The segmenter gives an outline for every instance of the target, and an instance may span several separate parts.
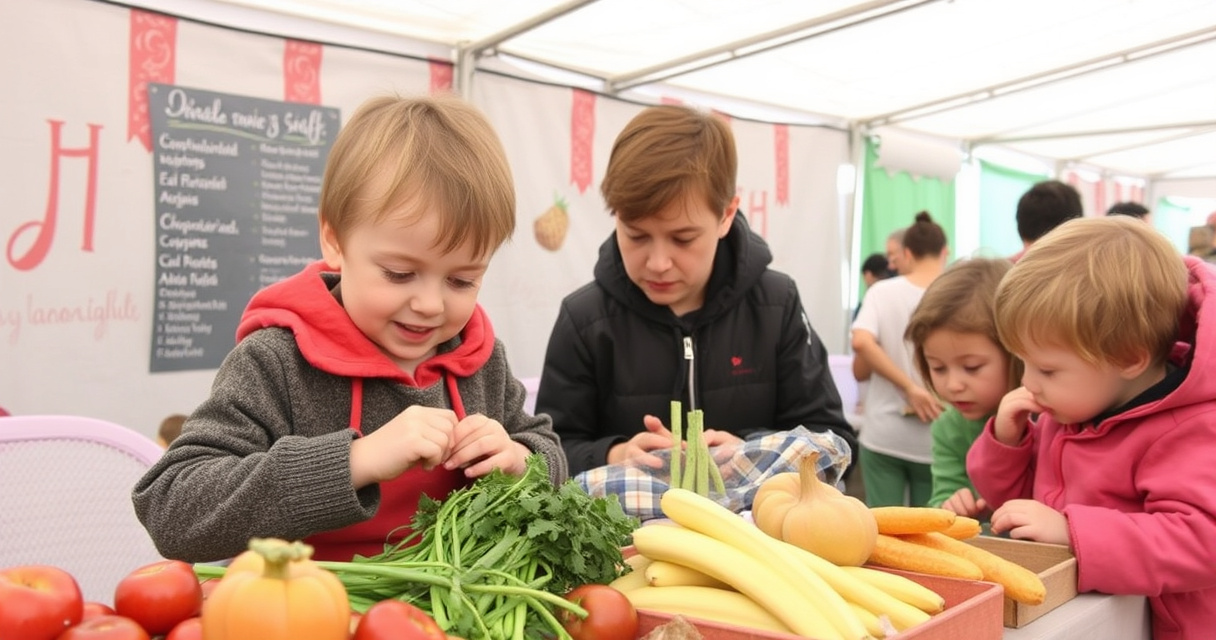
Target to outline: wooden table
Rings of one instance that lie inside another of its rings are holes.
[[[1003,640],[1151,640],[1149,606],[1144,596],[1114,596],[1105,594],[1087,593],[1078,596],[1020,629],[1005,629]]]

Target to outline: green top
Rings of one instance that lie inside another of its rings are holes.
[[[956,408],[950,407],[931,423],[932,449],[932,494],[928,504],[932,507],[939,507],[962,487],[971,488],[972,494],[976,493],[966,471],[966,458],[969,448],[981,433],[988,419],[970,420],[961,415]]]

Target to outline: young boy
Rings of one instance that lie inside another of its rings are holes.
[[[1209,637],[1216,626],[1216,378],[1216,273],[1195,257],[1181,258],[1164,236],[1135,219],[1119,216],[1068,221],[1034,244],[1002,281],[995,301],[1000,340],[1026,363],[1022,387],[1007,394],[969,453],[966,467],[980,495],[993,507],[992,530],[1017,538],[1069,545],[1078,559],[1078,590],[1150,596],[1154,640]]]
[[[325,173],[318,216],[323,260],[253,296],[238,327],[238,343],[217,372],[211,395],[191,416],[186,430],[134,489],[135,509],[163,556],[190,561],[214,561],[240,554],[252,536],[308,539],[316,558],[346,560],[383,551],[386,540],[403,538],[422,493],[436,500],[495,468],[520,474],[531,451],[545,456],[554,483],[566,479],[566,463],[548,417],[526,415],[524,386],[510,373],[505,354],[476,298],[491,255],[513,231],[515,196],[506,156],[488,122],[476,109],[454,97],[407,99],[384,97],[365,102],[336,137]]]
[[[735,142],[728,125],[714,115],[683,106],[666,105],[647,108],[634,117],[616,138],[600,190],[616,222],[615,232],[601,247],[592,282],[565,297],[550,337],[537,399],[537,412],[551,415],[574,473],[635,458],[653,466],[662,463],[652,451],[670,449],[672,437],[665,427],[672,400],[682,401],[684,410],[703,409],[708,428],[704,439],[710,447],[727,444],[758,433],[804,426],[811,431],[834,431],[854,447],[856,434],[844,418],[824,346],[807,321],[794,280],[768,268],[773,256],[762,238],[750,230],[737,208]]]

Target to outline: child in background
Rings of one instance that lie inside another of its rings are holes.
[[[975,487],[993,508],[992,531],[1017,538],[1070,546],[1078,561],[1078,590],[1149,596],[1154,640],[1210,638],[1216,621],[1216,403],[1216,272],[1195,257],[1181,258],[1167,239],[1149,226],[1124,216],[1070,220],[1033,245],[1002,281],[996,297],[996,323],[1002,342],[1025,362],[1023,386],[1007,394],[968,455],[968,469]]]
[[[407,99],[382,96],[362,105],[337,135],[325,171],[318,213],[323,260],[255,294],[238,325],[237,344],[218,370],[210,397],[190,416],[185,431],[135,486],[133,499],[138,515],[164,557],[196,562],[214,561],[238,555],[253,536],[307,539],[319,559],[344,560],[377,553],[406,535],[421,494],[437,499],[495,469],[522,474],[530,452],[544,455],[554,484],[566,479],[565,459],[548,417],[524,413],[525,388],[510,372],[505,353],[476,297],[491,256],[515,229],[515,193],[504,151],[484,115],[456,97]]]
[[[163,448],[167,448],[181,433],[182,427],[188,416],[181,414],[171,414],[162,420],[158,428],[157,441]]]
[[[933,489],[928,506],[946,508],[958,514],[985,520],[988,514],[984,501],[976,494],[966,471],[967,452],[997,408],[1003,396],[1016,386],[1021,377],[1021,362],[1003,347],[997,334],[994,316],[994,301],[998,285],[1012,265],[1008,260],[975,258],[955,263],[930,285],[909,321],[906,337],[913,344],[915,362],[930,389],[950,405],[931,425],[933,460],[931,466]]]

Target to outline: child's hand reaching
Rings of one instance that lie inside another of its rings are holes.
[[[1028,499],[1018,499],[1008,501],[995,511],[991,520],[993,532],[998,534],[1009,531],[1010,537],[1046,543],[1068,545],[1070,542],[1067,519],[1063,514],[1040,502]]]
[[[447,460],[456,440],[453,434],[457,426],[456,414],[452,410],[413,405],[400,413],[387,423],[366,436],[355,439],[351,446],[351,467],[353,484],[357,488],[394,479],[416,464],[429,469]]]
[[[952,511],[959,515],[976,518],[988,508],[986,502],[981,498],[976,497],[969,488],[963,487],[957,491],[940,506],[945,509]]]
[[[1025,434],[1031,414],[1043,412],[1043,408],[1036,403],[1031,393],[1024,387],[1020,387],[1004,395],[1000,403],[994,421],[994,434],[998,441],[1009,446],[1016,446],[1021,442]]]
[[[526,469],[526,458],[531,452],[527,447],[511,439],[502,424],[481,414],[472,414],[457,423],[453,433],[454,443],[450,455],[444,463],[445,468],[452,469],[463,468],[466,477],[480,477],[497,468],[508,474],[517,475],[524,473]]]

